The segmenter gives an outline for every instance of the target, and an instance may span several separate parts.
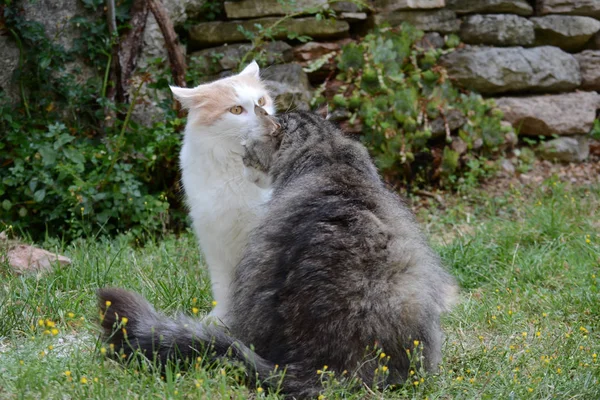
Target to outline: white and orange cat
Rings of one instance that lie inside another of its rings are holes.
[[[207,264],[212,286],[213,297],[217,304],[210,315],[226,324],[225,318],[230,305],[230,285],[233,279],[234,270],[240,260],[250,232],[256,225],[262,213],[262,206],[269,199],[270,191],[259,187],[244,177],[244,167],[242,161],[243,148],[242,143],[251,131],[259,125],[259,120],[253,109],[257,105],[274,115],[274,104],[259,77],[259,66],[253,61],[239,74],[192,88],[171,87],[173,94],[185,109],[189,110],[180,157],[183,185],[194,229]]]

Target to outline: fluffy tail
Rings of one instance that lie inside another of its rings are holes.
[[[170,361],[195,360],[198,356],[213,355],[215,359],[224,357],[241,362],[246,368],[250,379],[257,378],[268,385],[275,369],[275,365],[259,356],[246,346],[228,335],[223,327],[182,316],[174,320],[158,312],[141,295],[118,288],[106,288],[98,290],[99,306],[103,316],[101,323],[104,340],[113,345],[116,352],[130,355],[137,350],[150,360],[158,360],[164,367]],[[287,373],[285,380],[293,379]],[[272,382],[273,386],[278,382]]]

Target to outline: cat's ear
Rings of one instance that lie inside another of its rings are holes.
[[[315,109],[315,113],[324,119],[329,120],[331,116],[331,115],[329,111],[329,105],[326,103],[322,105],[316,110]]]
[[[269,116],[268,120],[269,120],[268,134],[273,137],[280,137],[282,133],[281,126],[281,125],[274,116]]]
[[[259,78],[259,74],[260,70],[258,65],[256,61],[252,61],[249,65],[244,68],[240,73],[240,75],[250,75]]]
[[[198,88],[185,88],[173,86],[169,86],[174,96],[181,104],[184,109],[191,109],[200,104],[202,97]]]

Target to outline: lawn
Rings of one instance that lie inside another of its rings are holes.
[[[458,279],[462,288],[461,303],[443,320],[447,338],[444,348],[444,362],[438,375],[427,375],[417,370],[403,387],[381,392],[362,391],[350,393],[329,374],[321,374],[326,382],[325,398],[427,398],[432,399],[565,398],[600,399],[600,293],[600,186],[570,187],[551,178],[534,189],[507,186],[501,196],[478,190],[463,197],[446,195],[446,208],[440,209],[432,198],[431,207],[419,209],[418,215],[448,268]],[[0,399],[79,398],[220,398],[283,398],[262,388],[248,388],[238,383],[242,372],[234,366],[199,364],[188,372],[169,370],[164,376],[140,364],[124,367],[102,355],[107,350],[97,341],[95,289],[107,285],[120,286],[139,291],[158,307],[169,313],[181,312],[200,315],[210,311],[211,301],[208,278],[191,233],[134,247],[127,236],[110,240],[91,237],[66,245],[50,237],[44,245],[72,258],[73,264],[40,277],[13,275],[6,265],[0,264]]]

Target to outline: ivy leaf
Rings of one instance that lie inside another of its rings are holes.
[[[48,145],[45,146],[41,147],[40,146],[39,153],[41,154],[44,166],[50,166],[55,164],[56,163],[57,153],[53,148]]]
[[[40,203],[44,200],[46,194],[46,190],[45,189],[41,189],[35,192],[33,197],[35,202]]]
[[[83,154],[79,151],[74,149],[64,149],[63,151],[65,156],[74,163],[78,165],[78,166],[82,166],[85,162],[85,158]]]
[[[75,140],[75,137],[65,133],[66,134],[61,134],[54,143],[53,147],[56,150],[60,149],[62,146]]]

